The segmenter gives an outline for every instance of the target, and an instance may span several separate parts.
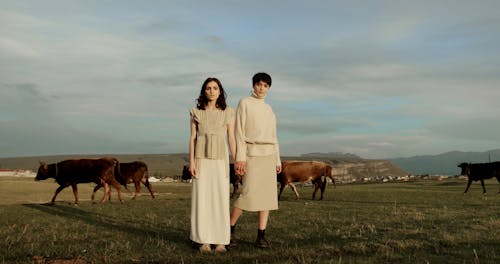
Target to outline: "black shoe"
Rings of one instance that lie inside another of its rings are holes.
[[[235,234],[234,236],[235,230],[235,226],[231,226],[230,239],[230,241],[229,248],[234,247],[238,244],[236,242],[235,239]]]
[[[265,230],[258,230],[258,234],[257,239],[255,243],[255,246],[259,248],[268,248],[270,247],[270,243],[265,239]]]
[[[268,248],[270,247],[270,243],[263,237],[258,237],[255,243],[255,246],[259,248]]]

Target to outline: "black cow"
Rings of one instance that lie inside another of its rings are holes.
[[[144,162],[140,161],[135,161],[128,163],[119,163],[120,169],[119,174],[115,175],[116,180],[122,185],[126,188],[128,183],[134,183],[135,188],[135,192],[132,199],[135,199],[140,192],[140,185],[141,183],[148,188],[149,191],[152,198],[155,198],[152,188],[152,186],[149,181],[148,168]],[[102,185],[97,185],[94,189],[91,199],[94,200],[95,192],[102,187]],[[111,194],[108,194],[109,199]]]
[[[230,183],[231,183],[233,187],[233,191],[231,195],[231,198],[233,198],[239,188],[239,185],[242,184],[242,177],[238,175],[235,174],[234,164],[232,162],[230,165]],[[185,181],[192,179],[192,175],[189,171],[189,166],[184,164],[181,179]]]
[[[119,173],[119,162],[113,158],[103,158],[99,159],[82,159],[66,160],[56,163],[48,164],[41,162],[35,179],[36,181],[43,180],[53,177],[60,186],[56,190],[50,204],[54,204],[57,195],[66,187],[71,186],[75,197],[75,205],[78,205],[78,193],[77,184],[82,183],[88,183],[92,182],[105,187],[105,193],[100,202],[103,203],[107,195],[109,195],[109,185],[113,185],[117,189],[119,201],[122,201],[121,196],[120,184],[116,180],[114,175]]]
[[[183,180],[181,181],[188,181],[192,179],[192,176],[190,172],[189,171],[189,166],[185,165],[183,167],[181,179]]]
[[[472,181],[480,181],[483,189],[483,194],[486,194],[486,189],[484,183],[484,179],[489,179],[495,177],[500,184],[500,163],[498,160],[497,162],[483,163],[462,163],[457,166],[461,168],[461,175],[465,175],[468,176],[468,183],[464,193],[466,193],[471,185]],[[500,189],[499,192],[500,194]]]

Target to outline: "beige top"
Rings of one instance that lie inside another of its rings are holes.
[[[252,96],[247,97],[240,100],[236,113],[236,117],[235,134],[237,150],[236,157],[236,161],[246,161],[247,156],[260,156],[277,155],[277,165],[281,165],[278,143],[276,133],[276,118],[271,106],[264,101],[264,98],[257,98],[253,93]]]
[[[197,124],[197,133],[195,149],[195,158],[218,159],[220,160],[228,158],[226,141],[225,140],[227,132],[227,124],[234,124],[234,111],[232,108],[228,107],[224,110],[217,109],[201,110],[195,107],[190,110],[190,114]]]

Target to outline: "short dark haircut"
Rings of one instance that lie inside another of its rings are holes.
[[[208,103],[208,98],[207,98],[205,93],[206,87],[211,81],[216,82],[220,90],[220,94],[216,101],[216,106],[218,109],[225,110],[227,106],[226,101],[226,94],[221,83],[218,79],[213,77],[210,77],[206,79],[202,85],[199,96],[196,101],[197,101],[197,108],[201,110],[205,110],[205,108]]]
[[[254,85],[259,82],[262,81],[266,83],[271,87],[272,81],[271,76],[269,74],[262,72],[258,72],[260,73],[257,73],[253,76],[252,81],[253,82],[252,85]]]

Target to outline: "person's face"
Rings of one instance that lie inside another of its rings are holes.
[[[266,96],[268,92],[270,87],[269,86],[266,82],[262,81],[260,81],[255,84],[254,84],[253,88],[255,93],[260,97]]]
[[[207,84],[205,88],[205,94],[209,102],[210,101],[216,101],[218,98],[220,94],[220,89],[217,83],[218,82],[212,81],[208,83]]]

